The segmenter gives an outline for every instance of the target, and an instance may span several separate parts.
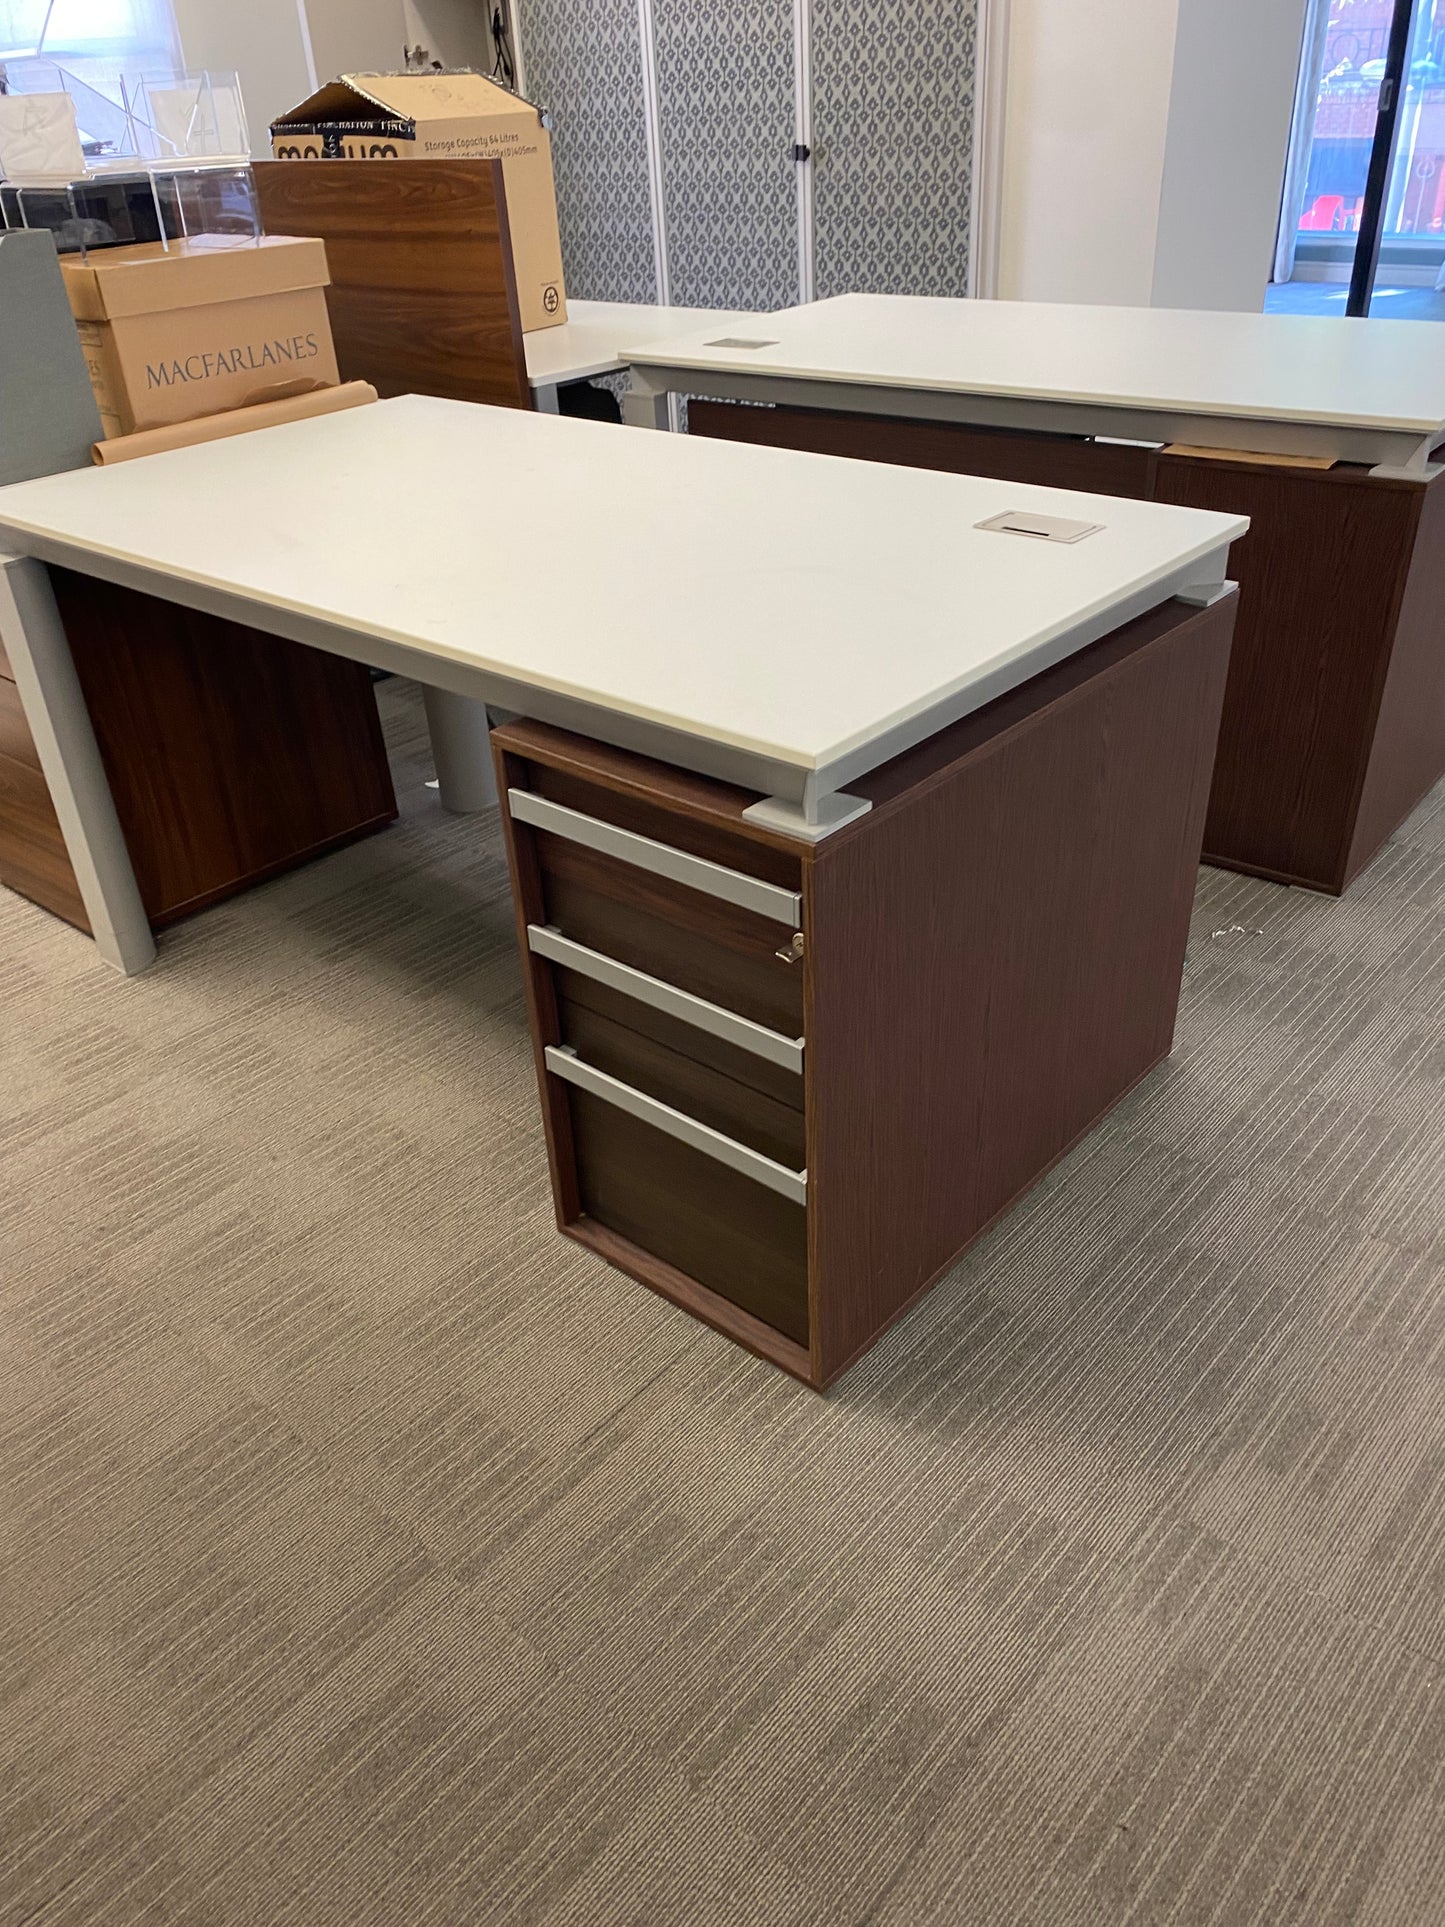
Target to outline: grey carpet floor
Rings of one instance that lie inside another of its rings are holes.
[[[1445,791],[1425,804],[1344,903],[1203,871],[1175,1056],[822,1401],[554,1235],[496,821],[445,819],[429,792],[414,692],[383,690],[406,815],[398,828],[175,930],[150,976],[121,982],[67,929],[0,891],[0,1263],[0,1921],[7,1927],[113,1924],[827,1924],[1352,1923],[1412,1927],[1445,1920]]]

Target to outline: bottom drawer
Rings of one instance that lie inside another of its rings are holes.
[[[803,1346],[808,1342],[806,1209],[594,1095],[569,1084],[566,1094],[570,1110],[580,1198],[586,1214]]]

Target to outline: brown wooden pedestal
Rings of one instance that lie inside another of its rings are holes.
[[[874,808],[813,847],[747,822],[750,794],[537,724],[512,722],[493,732],[559,1227],[607,1260],[815,1387],[826,1387],[1170,1050],[1237,598],[1200,612],[1166,604],[849,787]],[[512,790],[564,806],[587,826],[612,825],[801,896],[801,957],[778,921],[526,820]],[[802,1072],[780,1066],[537,953],[535,926],[805,1045]],[[567,1048],[601,1073],[793,1171],[806,1171],[806,1202],[796,1202],[555,1073],[546,1049]]]
[[[689,432],[1247,514],[1251,532],[1230,551],[1242,598],[1203,848],[1206,862],[1338,894],[1346,888],[1445,771],[1445,475],[1429,483],[1372,476],[1366,468],[1342,463],[1326,471],[1241,457],[1227,460],[1084,439],[793,408],[755,408],[694,400],[689,403]]]
[[[396,819],[397,809],[369,672],[363,665],[58,568],[51,578],[147,917],[159,928]],[[9,666],[0,651],[0,882],[84,930],[89,923]]]

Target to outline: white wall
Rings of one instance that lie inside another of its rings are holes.
[[[313,87],[302,21],[296,0],[201,0],[173,0],[184,60],[190,69],[234,70],[239,76],[253,156],[269,152],[269,121],[304,99]]]
[[[1260,309],[1269,272],[1306,0],[1009,0],[1010,40],[1000,217],[999,294],[1017,300]]]
[[[402,0],[304,0],[318,77],[323,82],[343,72],[393,72],[402,68],[406,33]]]
[[[1172,102],[1163,173],[1152,299],[1155,306],[1260,311],[1270,275],[1307,0],[1179,0]]]
[[[473,67],[490,73],[494,58],[487,18],[489,10],[484,0],[403,0],[408,44],[421,44],[446,65]]]
[[[1147,305],[1151,294],[1173,64],[1177,0],[1011,0],[999,246],[999,294],[1013,299]]]
[[[346,71],[384,71],[400,69],[409,32],[421,17],[441,58],[461,64],[480,64],[485,56],[485,11],[480,0],[415,0],[409,9],[403,0],[173,0],[186,66],[233,70],[240,75],[253,155],[269,151],[269,122],[304,99],[315,85]]]

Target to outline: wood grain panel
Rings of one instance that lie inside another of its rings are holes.
[[[798,841],[744,818],[743,811],[758,800],[758,792],[744,790],[541,723],[518,719],[498,725],[491,734],[498,750],[526,760],[525,768],[564,772],[618,798],[664,812],[672,824],[668,838],[684,848],[693,847],[681,841],[691,828],[722,831],[732,852],[726,859],[739,868],[748,867],[740,845],[781,854],[794,871],[800,859]],[[759,869],[754,873],[786,884],[787,878]],[[700,845],[694,853],[707,854]],[[533,774],[526,781],[541,781]]]
[[[801,889],[801,857],[796,848],[785,851],[744,838],[714,822],[687,815],[654,800],[632,794],[620,794],[567,772],[536,763],[529,766],[527,787],[550,800],[705,859],[797,892]]]
[[[535,838],[542,871],[547,922],[554,924],[568,937],[791,1037],[802,1034],[803,1000],[801,969],[776,957],[791,935],[785,926],[540,831]]]
[[[1028,710],[1007,703],[996,712],[997,733],[818,847],[807,892],[809,1173],[817,1381],[827,1383],[1170,1049],[1235,607],[1233,599],[1177,621],[1052,701],[1048,677],[1036,678]]]
[[[1445,773],[1445,475],[1418,489],[1419,513],[1410,565],[1373,732],[1344,882],[1352,880]]]
[[[55,592],[147,914],[156,925],[171,921],[343,842],[394,821],[396,806],[369,673],[362,665],[63,570],[52,570]]]
[[[879,462],[1144,499],[1149,494],[1152,452],[1145,448],[1095,442],[1079,437],[1020,431],[989,430],[973,426],[785,406],[754,407],[691,398],[688,405],[688,429],[691,434]]]
[[[584,1091],[567,1089],[580,1190],[584,1212],[799,1344],[808,1342],[806,1210]]]
[[[1352,466],[1317,472],[1160,455],[1155,492],[1159,500],[1249,515],[1251,530],[1231,551],[1230,572],[1240,583],[1241,601],[1204,847],[1204,860],[1338,893],[1348,881],[1357,807],[1410,563],[1423,494],[1422,486],[1376,478]]]
[[[790,1108],[743,1081],[720,1075],[715,1069],[567,996],[565,981],[559,989],[559,1016],[563,1042],[574,1046],[584,1061],[795,1171],[806,1168],[806,1150],[799,1075],[799,1105]]]
[[[812,1377],[811,1355],[806,1346],[798,1343],[618,1233],[588,1217],[580,1217],[566,1226],[566,1234],[602,1259],[750,1351],[811,1385]]]
[[[745,1049],[562,966],[554,966],[559,996],[642,1034],[673,1053],[689,1058],[720,1076],[759,1091],[777,1103],[801,1112],[804,1105],[803,1079],[799,1073],[769,1061]]]
[[[326,243],[331,279],[328,302],[341,377],[371,381],[383,396],[412,393],[531,408],[507,222],[501,164],[495,160],[262,161],[254,169],[263,225],[269,233],[320,236]],[[405,486],[405,477],[378,476],[379,488]]]
[[[0,752],[0,883],[89,934],[90,926],[45,779],[32,758],[18,759]]]

